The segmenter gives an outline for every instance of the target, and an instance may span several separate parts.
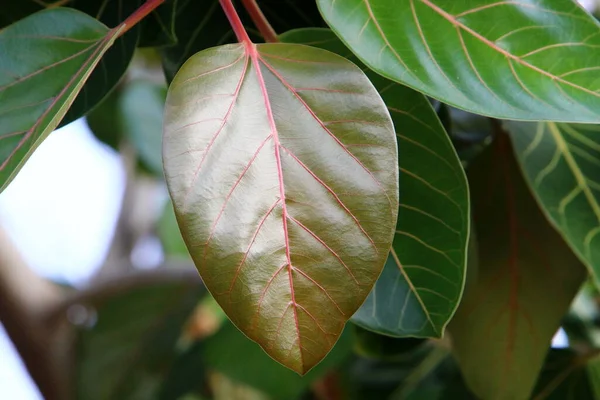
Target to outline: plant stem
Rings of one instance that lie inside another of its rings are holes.
[[[249,37],[244,27],[242,22],[237,13],[233,5],[231,0],[219,0],[222,7],[226,15],[239,42],[244,44],[247,46],[253,44]]]
[[[134,12],[124,21],[116,28],[121,30],[119,33],[119,37],[123,35],[165,1],[166,0],[148,0]]]
[[[243,5],[249,14],[253,22],[256,26],[267,43],[275,43],[279,42],[278,36],[277,34],[268,21],[260,8],[256,2],[256,0],[242,0]]]

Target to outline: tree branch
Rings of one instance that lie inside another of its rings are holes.
[[[30,269],[23,259],[6,233],[0,227],[0,320],[22,359],[28,371],[46,400],[62,400],[67,398],[66,375],[60,373],[64,370],[53,356],[52,345],[54,337],[44,325],[44,313],[61,301],[62,293],[56,286],[41,278]]]

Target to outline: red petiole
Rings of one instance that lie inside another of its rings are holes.
[[[118,36],[122,36],[133,27],[165,1],[166,0],[148,0],[134,12],[124,21],[115,29],[121,29]]]

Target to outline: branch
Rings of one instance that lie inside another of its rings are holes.
[[[256,2],[256,0],[241,0],[246,10],[249,14],[253,22],[260,32],[266,42],[273,43],[279,42],[278,35],[272,27],[266,18],[264,14]]]
[[[55,338],[50,333],[44,323],[43,315],[48,309],[61,301],[62,293],[57,287],[41,278],[30,269],[21,256],[6,233],[0,227],[0,320],[22,359],[29,373],[46,400],[61,400],[66,398],[66,375],[62,374],[63,368],[53,356],[52,345]]]

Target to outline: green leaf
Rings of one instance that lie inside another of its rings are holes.
[[[162,136],[163,114],[167,90],[165,85],[156,83],[143,79],[137,79],[128,82],[117,90],[113,92],[94,109],[86,118],[89,126],[99,140],[117,150],[121,141],[125,139],[133,146],[144,170],[149,171],[155,175],[162,178]]]
[[[561,234],[573,250],[588,267],[597,285],[600,285],[600,216],[600,126],[571,124],[510,122],[505,125],[510,131],[515,151],[527,181],[535,196],[551,223]]]
[[[124,35],[116,40],[112,47],[105,52],[97,67],[88,79],[59,125],[63,126],[81,117],[98,104],[107,95],[123,76],[133,56],[139,36],[138,26],[135,26]],[[98,20],[108,27],[115,27],[119,25],[142,4],[144,0],[72,0],[56,2],[29,0],[4,0],[2,12],[3,16],[0,19],[0,29],[4,26],[17,21],[35,12],[56,7],[55,3],[74,8],[85,13]],[[6,13],[4,7],[9,8]]]
[[[157,224],[157,233],[161,241],[165,255],[168,257],[172,257],[190,259],[189,253],[181,234],[176,218],[172,202],[168,201],[165,205],[161,216]]]
[[[167,90],[166,86],[143,80],[137,80],[129,83],[124,89],[119,100],[119,108],[117,117],[124,134],[133,145],[143,165],[156,175],[162,177],[163,173],[162,157],[161,153],[162,147],[162,132],[164,108]]]
[[[168,0],[152,11],[153,12],[141,21],[140,39],[138,45],[140,47],[155,47],[175,45],[177,42],[177,37],[175,28],[176,24],[176,17],[177,7],[184,2],[189,2],[189,0]],[[206,0],[201,1],[205,2]]]
[[[543,369],[537,382],[534,399],[555,400],[563,400],[567,399],[580,400],[591,400],[598,399],[598,393],[594,394],[594,382],[598,382],[600,375],[598,375],[598,367],[600,363],[597,353],[593,359],[588,355],[579,355],[570,349],[551,349],[548,354]]]
[[[400,188],[400,205],[392,255],[388,258],[384,271],[367,300],[352,319],[354,323],[379,333],[395,336],[440,337],[459,303],[464,282],[466,263],[466,249],[469,232],[469,203],[467,182],[459,160],[446,133],[427,99],[422,95],[408,88],[390,81],[363,67],[367,76],[378,90],[387,106],[395,126],[399,152]],[[281,41],[310,44],[346,56],[352,54],[329,29],[299,29],[281,35]],[[361,64],[352,57],[351,61]]]
[[[67,111],[101,57],[112,44],[119,33],[119,29],[109,29],[98,21],[76,10],[59,8],[39,12],[3,29],[0,33],[0,69],[3,73],[0,77],[0,113],[2,120],[0,127],[0,192],[8,185],[34,150],[56,127]]]
[[[469,1],[414,0],[317,0],[324,19],[361,60],[378,73],[414,88],[451,105],[476,113],[499,118],[523,120],[556,120],[574,122],[600,122],[600,81],[598,77],[600,62],[600,24],[573,1],[548,0],[506,1],[473,0]]]
[[[175,28],[175,34],[177,38],[177,45],[161,49],[165,71],[168,81],[172,80],[176,73],[186,60],[197,52],[215,46],[236,42],[235,36],[225,15],[222,10],[218,0],[178,0],[176,5]],[[281,32],[296,28],[308,26],[325,26],[314,1],[298,0],[258,0],[257,2],[276,32]],[[239,1],[233,1],[253,41],[261,41],[261,37],[254,27],[244,8]]]
[[[153,276],[154,272],[146,272],[112,282],[90,290],[81,297],[85,299],[85,305],[73,305],[69,313],[73,316],[87,314],[90,319],[90,326],[83,326],[79,329],[76,341],[76,384],[77,398],[92,400],[97,399],[145,399],[154,398],[166,374],[172,366],[177,355],[176,346],[185,322],[204,291],[198,280],[190,279],[187,272]]]
[[[479,262],[477,275],[469,285],[461,304],[449,327],[452,336],[454,350],[466,381],[476,395],[487,400],[502,399],[516,400],[529,398],[553,336],[586,275],[585,269],[561,238],[550,226],[537,206],[518,170],[507,136],[503,135],[469,167],[468,176],[472,192],[475,228],[479,247]]]
[[[237,329],[230,323],[226,323],[219,332],[205,341],[204,348],[204,356],[208,367],[220,372],[237,381],[251,386],[267,394],[274,400],[283,400],[296,399],[313,382],[329,370],[345,361],[351,354],[352,335],[349,328],[345,329],[339,340],[321,364],[302,378],[291,371],[283,367],[265,354],[257,345],[251,342]]]
[[[301,374],[305,373],[327,354],[341,333],[345,323],[364,301],[381,271],[391,244],[398,211],[398,179],[396,142],[392,122],[381,98],[361,70],[345,59],[327,51],[297,44],[224,45],[206,50],[193,56],[179,72],[170,87],[166,105],[163,151],[166,178],[184,240],[208,288],[233,322],[249,337],[257,342],[275,359]]]

